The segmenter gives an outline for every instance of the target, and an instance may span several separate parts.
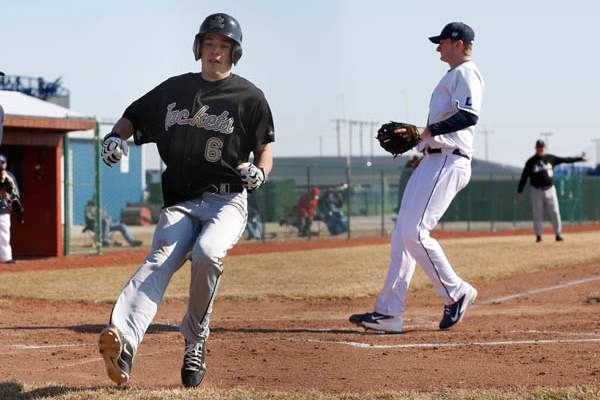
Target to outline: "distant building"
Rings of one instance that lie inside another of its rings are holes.
[[[346,166],[347,161],[345,157],[286,157],[284,158],[275,158],[273,171],[269,178],[271,180],[293,179],[299,185],[306,184],[308,176],[313,183],[318,182],[322,185],[336,185],[346,180]],[[388,178],[399,177],[408,160],[413,155],[394,158],[390,156],[362,157],[352,157],[351,172],[353,182],[357,184],[378,181],[382,170]],[[475,159],[472,162],[472,175],[505,175],[509,177],[514,174],[520,174],[521,168]]]

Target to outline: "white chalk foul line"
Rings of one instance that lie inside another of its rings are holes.
[[[534,289],[523,292],[505,296],[500,297],[493,299],[480,302],[476,303],[482,305],[498,304],[510,300],[517,298],[523,297],[534,294],[567,288],[568,287],[600,280],[600,276],[591,277],[567,282],[542,288]]]
[[[14,348],[21,350],[25,350],[52,349],[59,348],[74,347],[78,347],[91,346],[91,344],[17,344],[13,345],[8,346]]]
[[[511,340],[501,341],[479,342],[444,343],[418,343],[396,344],[384,345],[386,344],[374,344],[358,342],[344,341],[326,341],[309,339],[308,342],[326,344],[333,344],[365,349],[412,349],[435,348],[450,348],[472,346],[500,346],[523,345],[574,344],[600,342],[600,338],[591,338],[589,339],[550,339],[528,340]]]

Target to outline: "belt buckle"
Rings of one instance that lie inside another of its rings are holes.
[[[230,184],[228,183],[221,183],[219,186],[219,193],[227,194],[230,193]]]

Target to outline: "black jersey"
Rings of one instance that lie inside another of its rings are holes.
[[[271,111],[262,91],[245,79],[233,74],[221,81],[207,81],[198,73],[190,73],[170,78],[131,104],[122,115],[134,125],[134,139],[136,144],[156,142],[161,159],[167,165],[161,180],[165,207],[198,197],[209,185],[232,184],[241,188],[241,179],[236,167],[241,163],[248,161],[250,152],[256,151],[260,146],[274,141],[274,129]]]
[[[553,186],[553,166],[563,163],[573,163],[579,161],[583,161],[583,157],[570,157],[564,158],[555,156],[551,154],[546,154],[542,156],[535,155],[528,159],[522,172],[521,178],[518,187],[518,193],[522,193],[522,192],[529,177],[531,186],[538,189],[547,189]]]

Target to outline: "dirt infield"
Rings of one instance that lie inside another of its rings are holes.
[[[147,254],[148,248],[142,248],[138,250],[126,250],[109,252],[99,255],[83,255],[38,259],[40,258],[19,260],[17,264],[0,264],[0,272],[14,272],[32,270],[51,270],[75,268],[96,267],[111,265],[138,264]],[[341,238],[332,239],[298,240],[278,242],[254,243],[239,243],[229,252],[229,256],[282,252],[349,247],[389,243],[389,237],[361,237],[349,240]],[[431,235],[439,239],[454,238],[492,237],[507,236],[523,236],[532,235],[530,228],[494,231],[452,231],[436,230]],[[569,225],[564,227],[563,232],[568,233],[600,231],[600,223],[589,223],[587,224]],[[544,229],[544,234],[551,234],[551,229]]]
[[[429,290],[414,291],[408,299],[406,332],[398,335],[387,335],[365,332],[345,322],[350,313],[369,310],[373,300],[342,300],[300,301],[270,300],[258,302],[223,301],[216,303],[209,344],[207,388],[252,388],[260,390],[351,392],[406,390],[430,391],[445,388],[499,388],[517,385],[557,387],[600,383],[600,303],[588,302],[588,296],[600,288],[600,267],[595,263],[576,267],[532,273],[522,273],[496,281],[476,282],[480,293],[479,304],[469,311],[464,322],[453,330],[444,333],[435,328],[442,312],[438,298]],[[110,386],[94,343],[110,312],[110,304],[83,304],[34,300],[0,299],[0,383],[14,381],[32,385],[50,382],[75,387]],[[179,372],[183,343],[176,327],[185,310],[185,302],[169,301],[163,305],[143,344],[135,361],[131,385],[135,387],[179,387]]]

